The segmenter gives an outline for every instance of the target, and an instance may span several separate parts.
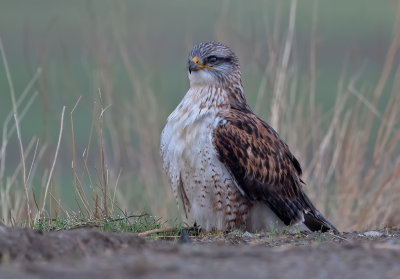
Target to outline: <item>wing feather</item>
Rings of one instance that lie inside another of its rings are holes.
[[[315,208],[303,191],[301,178],[302,170],[298,161],[293,155],[286,144],[282,141],[277,133],[267,124],[250,111],[232,109],[222,117],[227,121],[222,121],[215,129],[213,135],[213,143],[218,153],[219,159],[223,162],[234,177],[241,191],[248,199],[266,202],[279,218],[287,225],[295,224],[301,221],[309,222],[311,226],[317,227],[312,221],[315,216],[322,216]],[[323,230],[331,229],[336,230],[330,223],[323,219],[319,228]]]

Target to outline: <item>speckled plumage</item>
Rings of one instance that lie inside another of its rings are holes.
[[[314,207],[302,189],[301,170],[300,164],[274,130],[251,111],[244,96],[238,57],[228,47],[215,41],[196,45],[191,51],[189,57],[189,72],[190,88],[180,103],[169,117],[161,135],[161,153],[164,168],[169,177],[174,195],[177,201],[181,200],[186,217],[191,217],[198,225],[207,230],[245,229],[251,231],[268,229],[272,226],[280,228],[290,225],[300,225],[304,223],[310,230],[336,230]]]

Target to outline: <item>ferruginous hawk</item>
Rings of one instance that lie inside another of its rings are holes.
[[[327,231],[331,230],[338,232],[313,205],[303,190],[301,176],[302,172],[300,164],[274,129],[252,112],[246,101],[241,80],[241,74],[238,57],[224,44],[216,42],[205,42],[195,46],[189,54],[188,76],[190,81],[190,88],[178,106],[169,116],[161,135],[161,153],[164,169],[169,176],[173,192],[178,203],[180,197],[185,214],[190,217],[204,230],[222,230],[241,229],[251,231],[257,231],[274,227],[280,229],[295,225],[302,229]]]

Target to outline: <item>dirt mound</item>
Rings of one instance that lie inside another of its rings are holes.
[[[45,233],[24,229],[0,227],[0,251],[1,255],[0,278],[131,278],[135,277],[154,278],[267,278],[400,278],[400,230],[396,229],[366,232],[345,233],[338,236],[316,233],[272,236],[268,234],[230,233],[232,234],[193,238],[191,243],[180,244],[175,240],[159,240],[145,239],[129,233],[121,233],[101,232],[95,229],[82,229]]]
[[[67,231],[52,232],[44,233],[27,229],[13,228],[9,228],[2,226],[0,229],[0,249],[2,258],[7,257],[13,260],[42,261],[61,260],[65,258],[77,258],[87,256],[93,256],[106,253],[114,253],[127,247],[138,248],[145,244],[145,240],[129,233],[119,233],[101,232],[96,229],[79,229]]]

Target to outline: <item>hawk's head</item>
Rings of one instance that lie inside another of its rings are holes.
[[[239,62],[238,58],[228,47],[221,43],[217,42],[208,42],[204,43],[201,43],[195,46],[191,51],[189,55],[188,68],[189,78],[191,85],[206,86],[213,85],[220,86],[240,82],[241,76]]]

